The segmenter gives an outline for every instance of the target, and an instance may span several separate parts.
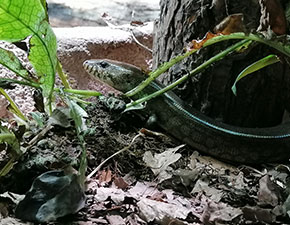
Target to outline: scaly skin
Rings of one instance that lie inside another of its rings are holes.
[[[156,115],[158,125],[174,137],[200,151],[208,154],[222,160],[239,163],[246,163],[250,164],[268,162],[287,161],[290,156],[290,123],[268,128],[245,128],[232,126],[216,121],[189,107],[184,104],[181,99],[169,90],[167,93],[150,100],[144,110],[150,115]],[[142,80],[146,79],[146,74],[136,67],[128,64],[110,60],[102,59],[100,60],[88,60],[84,62],[84,67],[90,75],[104,82],[122,92],[127,92],[139,84]],[[134,100],[163,88],[161,83],[154,81],[142,91],[133,97]]]

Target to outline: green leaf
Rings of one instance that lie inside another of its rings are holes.
[[[40,1],[42,5],[45,10],[46,14],[46,19],[48,22],[49,17],[48,19],[47,6],[46,0],[40,0]]]
[[[27,119],[22,113],[13,100],[5,91],[3,88],[0,88],[0,95],[3,95],[7,100],[10,104],[10,110],[12,110],[12,114],[13,113],[19,117],[21,119],[25,121],[27,121]]]
[[[43,128],[44,126],[44,119],[43,115],[39,112],[35,111],[37,112],[30,112],[31,117],[33,118],[39,127]]]
[[[20,145],[14,133],[9,131],[8,128],[4,127],[0,125],[0,143],[4,143],[4,142],[10,145],[11,146],[13,151],[13,155],[20,156],[22,153],[20,149]]]
[[[70,100],[65,101],[67,102],[70,109],[70,115],[74,121],[75,122],[75,126],[78,133],[80,135],[86,131],[87,129],[87,127],[85,123],[85,117],[89,117],[88,116],[85,110],[81,107],[74,101],[70,99]]]
[[[0,173],[0,177],[3,176],[5,176],[13,167],[15,159],[16,161],[22,154],[22,153],[20,149],[20,144],[15,135],[11,132],[7,128],[0,125],[0,143],[5,143],[11,146],[12,156],[11,158],[3,168],[1,168]]]
[[[26,80],[28,80],[30,81],[29,73],[28,72],[23,66],[20,61],[15,55],[14,53],[5,49],[1,48],[0,49],[0,64],[1,64],[18,75],[19,76]]]
[[[233,90],[234,95],[237,95],[236,90],[236,83],[240,80],[246,76],[250,74],[267,66],[271,65],[280,61],[280,59],[275,55],[269,55],[255,62],[246,68],[239,74],[234,83],[232,87],[232,92]]]
[[[85,135],[88,129],[85,123],[85,117],[89,117],[88,116],[85,110],[78,105],[77,103],[72,100],[68,98],[66,98],[66,102],[70,109],[70,114],[73,120],[74,120],[75,126],[77,133],[78,139],[79,139],[82,150],[81,159],[80,157],[79,175],[80,183],[83,187],[84,186],[85,178],[85,173],[87,169],[87,151],[85,145],[84,135]]]
[[[56,38],[51,28],[48,23],[46,16],[46,12],[40,0],[2,0],[0,6],[0,40],[6,40],[4,41],[14,42],[22,40],[30,36],[30,44],[29,59],[37,74],[40,78],[40,82],[46,102],[50,104],[54,85],[56,65],[57,63],[56,51],[57,49]]]

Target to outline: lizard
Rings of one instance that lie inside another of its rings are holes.
[[[148,101],[144,110],[147,114],[156,116],[158,125],[164,130],[175,138],[199,151],[207,154],[223,161],[242,164],[251,164],[283,161],[287,161],[290,156],[290,122],[273,127],[261,128],[250,128],[238,127],[223,123],[212,118],[208,117],[192,107],[185,104],[172,90],[167,92]],[[121,62],[105,59],[92,59],[84,61],[83,65],[88,74],[119,91],[124,93],[134,88],[148,76],[139,68],[129,64]],[[131,98],[135,100],[159,90],[164,87],[161,83],[155,80],[144,89]]]

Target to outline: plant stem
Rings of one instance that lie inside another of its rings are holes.
[[[1,94],[8,100],[10,104],[12,109],[13,109],[15,114],[20,118],[25,121],[27,121],[27,118],[24,116],[15,103],[5,91],[4,89],[0,88],[0,94]]]
[[[67,75],[63,72],[61,63],[59,61],[58,59],[56,69],[59,76],[62,82],[62,83],[66,89],[71,89],[70,85],[67,79]]]
[[[124,95],[128,97],[132,96],[136,94],[145,88],[148,84],[154,80],[160,75],[165,72],[171,67],[175,64],[179,62],[185,58],[189,56],[198,50],[199,49],[194,49],[190,51],[189,51],[182,55],[179,55],[175,57],[168,62],[165,62],[154,71],[150,73],[149,72],[149,77],[133,89],[124,94]]]
[[[59,92],[62,90],[63,92],[75,94],[91,97],[92,96],[99,96],[103,95],[99,92],[90,90],[86,90],[72,89],[65,89],[55,88],[54,91]]]
[[[54,91],[59,92],[60,92],[60,90],[64,91],[64,92],[76,94],[86,96],[98,96],[103,95],[100,92],[89,90],[70,89],[68,89],[54,88]],[[13,79],[7,78],[0,78],[0,82],[3,81],[8,81],[12,83],[16,83],[22,85],[29,86],[35,88],[40,89],[40,85],[36,83],[32,82],[21,81]]]
[[[124,94],[128,97],[135,95],[146,87],[146,86],[160,75],[165,72],[171,67],[175,64],[202,48],[215,44],[219,42],[228,40],[237,39],[241,39],[254,41],[262,43],[276,49],[277,50],[281,52],[287,56],[290,57],[290,48],[289,44],[288,46],[277,40],[267,40],[267,39],[256,34],[247,34],[240,32],[236,33],[234,33],[227,35],[219,35],[209,39],[205,41],[205,42],[200,48],[191,50],[182,55],[176,57],[158,67],[155,71],[149,73],[149,77],[133,89]]]
[[[221,59],[231,52],[248,42],[250,41],[248,40],[243,40],[229,47],[225,50],[219,53],[208,60],[199,66],[197,67],[188,74],[185,75],[173,83],[169,85],[164,88],[157,91],[144,97],[137,100],[126,105],[126,108],[128,108],[138,104],[142,103],[160,95],[170,90],[178,85],[190,77],[204,69],[216,61],[220,60]]]

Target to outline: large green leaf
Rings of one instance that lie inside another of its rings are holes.
[[[234,95],[236,95],[236,86],[237,82],[246,76],[267,66],[271,65],[280,61],[280,59],[275,55],[269,55],[255,62],[246,68],[239,74],[234,83],[232,87],[232,92],[233,90]]]
[[[11,42],[19,41],[31,36],[30,41],[29,59],[40,79],[40,83],[42,88],[44,97],[50,101],[46,103],[50,102],[54,85],[55,77],[55,73],[57,61],[56,52],[57,49],[56,38],[47,20],[46,13],[41,1],[37,0],[1,0],[0,9],[0,40],[3,40]]]

